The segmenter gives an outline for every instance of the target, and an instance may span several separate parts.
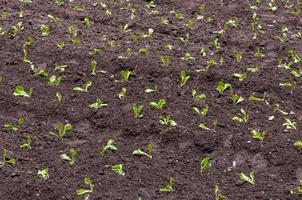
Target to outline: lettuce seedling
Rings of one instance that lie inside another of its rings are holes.
[[[193,111],[194,111],[200,115],[200,116],[205,117],[207,115],[208,111],[208,105],[205,105],[203,108],[193,107]]]
[[[85,17],[84,20],[83,24],[85,28],[89,28],[92,24],[92,23],[89,17]]]
[[[72,129],[72,125],[69,123],[68,123],[64,125],[63,123],[59,122],[58,121],[57,126],[56,128],[58,132],[56,133],[50,131],[49,134],[52,135],[53,135],[61,139],[63,139],[63,138],[67,133],[68,132]]]
[[[116,151],[117,149],[115,145],[115,143],[113,139],[109,139],[107,142],[107,144],[103,146],[100,152],[102,156],[105,156],[108,150]]]
[[[32,136],[31,135],[27,135],[25,140],[24,144],[20,145],[21,150],[22,149],[27,149],[25,150],[30,149],[31,149],[32,140]]]
[[[84,92],[88,92],[89,87],[91,87],[92,83],[92,82],[88,80],[89,81],[86,81],[83,86],[84,87],[74,87],[73,90],[76,91]]]
[[[63,160],[68,161],[70,165],[73,165],[75,163],[76,159],[76,157],[77,153],[75,149],[70,149],[68,153],[60,155],[60,158]]]
[[[61,72],[61,73],[65,72],[65,70],[67,67],[67,65],[58,65],[56,62],[54,65],[54,70],[57,71]]]
[[[180,80],[180,87],[182,87],[186,84],[190,77],[191,76],[187,75],[188,74],[184,71],[181,71],[179,76]]]
[[[35,76],[47,77],[48,75],[48,73],[44,70],[39,68],[32,64],[31,65],[31,69],[34,73],[34,77]]]
[[[143,106],[144,105],[141,105],[133,104],[132,108],[133,114],[135,118],[142,118],[143,116],[142,112]]]
[[[119,91],[118,97],[120,100],[124,100],[126,96],[127,90],[124,86],[122,89],[121,87],[120,93]]]
[[[166,104],[166,100],[162,98],[157,102],[149,102],[149,106],[153,108],[160,109],[162,109],[165,104]]]
[[[12,124],[10,123],[4,124],[3,128],[7,130],[15,131],[19,130],[19,127],[23,125],[25,122],[25,120],[21,115],[18,119],[18,120],[17,124]]]
[[[160,192],[173,192],[174,190],[173,186],[174,184],[174,178],[172,177],[169,178],[169,183],[161,188],[160,187]]]
[[[112,165],[112,171],[113,171],[120,175],[125,176],[125,173],[123,169],[123,165],[121,164],[114,164],[116,165]]]
[[[223,195],[222,195],[218,185],[215,185],[214,189],[215,195],[215,200],[223,200],[227,198]]]
[[[162,55],[161,54],[160,59],[161,66],[165,67],[169,65],[171,63],[171,59],[170,56],[166,55]]]
[[[250,132],[253,138],[256,139],[263,140],[265,138],[266,134],[266,132],[264,131],[257,130],[253,130]]]
[[[124,71],[123,69],[120,73],[121,77],[125,80],[124,81],[128,82],[129,80],[129,78],[132,72],[128,70]]]
[[[239,175],[241,180],[245,181],[253,185],[255,185],[256,181],[255,183],[255,172],[252,171],[248,174],[250,175],[245,175],[244,173],[240,173]]]
[[[198,126],[199,128],[211,131],[213,129],[208,128],[204,123],[200,123]]]
[[[59,17],[51,15],[52,14],[49,14],[46,16],[54,22],[57,23],[61,21],[61,19]]]
[[[284,117],[285,121],[283,124],[284,127],[285,125],[286,129],[296,129],[296,127],[297,123],[294,121],[289,120],[291,119],[285,118]]]
[[[58,101],[58,102],[62,102],[63,98],[62,94],[60,92],[56,92],[56,97]]]
[[[275,104],[274,107],[274,112],[279,112],[284,115],[288,115],[288,112],[284,111],[280,109],[280,105],[279,104]]]
[[[231,84],[227,83],[224,83],[224,81],[219,81],[217,87],[218,88],[216,88],[220,95],[221,94],[226,90],[226,89],[231,88]]]
[[[211,158],[208,156],[204,157],[204,158],[200,160],[200,173],[203,173],[211,168],[212,166],[211,161],[210,163]]]
[[[294,143],[294,147],[299,148],[297,149],[302,149],[302,140],[298,140]]]
[[[165,116],[161,115],[159,121],[160,124],[174,127],[175,126],[178,124],[172,119],[173,118],[169,115]]]
[[[196,58],[192,57],[190,53],[185,53],[185,54],[182,58],[181,56],[181,60],[187,61],[195,59]]]
[[[91,74],[95,76],[97,72],[96,68],[97,66],[97,61],[96,60],[92,60],[90,64],[91,66],[92,73]]]
[[[13,154],[13,153],[4,148],[2,150],[2,161],[0,161],[0,167],[4,166],[6,164],[14,164],[16,163],[16,159],[15,158],[11,158]]]
[[[94,185],[91,179],[92,178],[86,177],[84,179],[84,183],[87,185],[89,185],[89,189],[85,189],[81,188],[77,190],[76,191],[76,195],[80,196],[88,193],[92,193],[94,189]]]
[[[40,178],[47,180],[49,177],[49,170],[50,169],[46,168],[42,170],[40,170],[38,171],[37,176]]]
[[[95,103],[90,104],[89,107],[92,108],[98,109],[103,107],[107,107],[109,105],[105,103],[100,99],[98,97],[95,102]]]
[[[206,99],[206,95],[204,94],[197,95],[197,92],[194,88],[191,93],[193,98],[199,101],[204,100]]]
[[[290,191],[291,194],[302,194],[302,179],[299,179],[299,184],[300,186],[299,187],[295,189]]]
[[[19,85],[19,86],[16,87],[14,92],[13,93],[14,97],[15,96],[31,97],[32,95],[33,89],[31,86],[28,92],[25,91],[24,87]]]
[[[54,75],[50,77],[48,81],[48,85],[53,86],[59,86],[61,82],[62,78],[63,77],[59,76]]]
[[[60,7],[61,6],[66,2],[63,0],[55,0],[56,5]]]
[[[151,160],[152,158],[152,144],[149,144],[148,147],[148,153],[145,152],[140,149],[137,149],[132,152],[133,155],[139,155],[137,156],[144,155],[150,158]]]
[[[247,77],[247,73],[234,73],[233,75],[236,79],[237,77],[239,81],[242,81],[246,79]]]
[[[242,123],[240,122],[248,122],[249,118],[249,116],[244,109],[241,109],[240,111],[241,113],[240,114],[233,117],[232,120]]]
[[[145,91],[143,92],[147,93],[151,93],[158,92],[158,86],[153,87],[155,88],[149,88],[145,89]]]
[[[234,105],[236,105],[241,102],[244,101],[244,98],[240,96],[235,94],[236,95],[232,95],[231,99]]]
[[[51,26],[43,24],[40,26],[41,36],[43,36],[44,37],[49,35],[50,27]]]
[[[241,62],[242,58],[243,57],[241,52],[239,51],[235,51],[234,54],[235,57],[237,62]]]

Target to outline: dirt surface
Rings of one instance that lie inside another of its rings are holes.
[[[291,194],[299,185],[299,180],[302,176],[302,151],[293,146],[294,142],[302,138],[300,128],[302,109],[302,97],[301,78],[293,76],[289,72],[301,66],[301,62],[293,63],[290,70],[278,66],[278,58],[288,64],[291,60],[287,50],[293,50],[302,58],[302,39],[294,35],[302,30],[302,16],[292,14],[293,7],[285,8],[284,1],[277,1],[278,9],[274,12],[268,10],[268,1],[263,1],[256,10],[265,33],[257,32],[257,37],[253,39],[252,24],[253,11],[247,1],[225,1],[222,6],[219,1],[210,0],[198,1],[163,0],[155,1],[155,8],[145,6],[145,1],[138,0],[122,1],[105,1],[105,6],[96,0],[66,2],[60,7],[52,1],[33,0],[29,3],[1,0],[0,5],[1,12],[8,11],[8,17],[1,17],[0,25],[6,33],[0,35],[0,125],[16,124],[21,115],[26,121],[15,131],[0,128],[0,148],[11,151],[10,157],[16,159],[16,164],[6,164],[0,168],[0,200],[57,200],[61,199],[110,200],[158,199],[167,200],[206,200],[215,199],[214,186],[218,185],[221,194],[231,200],[291,200],[302,199],[300,194]],[[73,128],[61,139],[49,135],[49,131],[55,131],[57,122],[70,123]],[[47,72],[48,78],[34,75],[31,65],[22,60],[23,48],[28,52],[32,65]],[[83,183],[85,177],[90,177],[95,186],[93,192],[82,196],[76,196],[76,189],[89,187]],[[76,162],[73,166],[59,158],[61,154],[68,152],[73,147],[77,152]],[[230,28],[223,34],[212,33],[223,28],[225,22],[233,17],[238,18],[238,26]],[[140,148],[146,152],[148,143],[153,145],[152,158],[132,155],[133,150]],[[13,96],[17,85],[22,85],[26,91],[33,87],[32,97]],[[117,149],[102,156],[100,151],[110,138],[115,141]],[[159,115],[170,115],[177,124],[173,127],[159,124]],[[255,186],[239,179],[240,172],[247,174],[255,171]],[[241,108],[249,114],[249,120],[244,124],[231,119],[240,113]],[[203,173],[200,172],[200,160],[209,155],[212,167]],[[149,102],[156,101],[163,97],[167,102],[162,110],[149,108]],[[134,118],[131,108],[134,103],[144,106],[142,118]],[[72,25],[78,28],[77,37],[81,40],[78,45],[71,43],[72,37],[67,28]],[[266,131],[266,136],[262,141],[253,138],[250,133],[252,129]],[[216,91],[217,83],[222,80],[233,86],[220,94]],[[191,77],[183,87],[179,86],[179,74],[183,69]],[[173,192],[161,193],[160,188],[167,184],[170,177],[174,178]],[[50,86],[47,81],[51,75],[61,76],[63,81],[57,86]],[[99,97],[109,106],[98,109],[88,107]],[[87,92],[74,91],[73,87],[82,86],[88,79],[93,83]],[[204,118],[193,111],[192,107],[202,107],[207,105],[209,110]],[[28,134],[32,136],[31,148],[27,150],[19,148]],[[110,167],[115,164],[123,164],[125,176],[114,173]],[[107,73],[98,72],[96,76],[92,76],[90,64],[93,59],[97,61],[97,69]],[[192,89],[207,96],[205,100],[198,101],[191,96]],[[45,168],[49,168],[49,179],[38,178],[37,172]],[[24,29],[12,35],[12,26],[22,20]],[[283,124],[286,118],[296,122],[296,129],[287,129]],[[170,56],[171,61],[168,66],[161,66],[160,58],[163,54]],[[48,36],[42,37],[40,27],[44,23],[51,27]],[[286,41],[281,42],[275,37],[281,34],[284,27],[288,28]],[[123,80],[120,75],[121,70],[132,71],[128,82]],[[235,105],[230,98],[235,94],[242,96],[245,100]],[[248,71],[246,79],[240,82],[233,74]],[[202,70],[211,58],[218,63],[206,71]],[[117,97],[122,87],[128,88],[124,101]],[[67,66],[64,73],[54,69],[55,63]],[[235,50],[242,52],[242,60],[237,62],[234,55]],[[209,43],[217,38],[221,46],[219,50]],[[262,98],[265,92],[265,99],[260,101],[247,100],[252,95]],[[205,13],[197,13],[200,3],[205,4]],[[92,26],[86,28],[84,24],[85,17],[89,17]],[[158,92],[146,93],[144,89],[158,87]],[[181,58],[188,52],[194,59],[186,61]],[[47,14],[59,17],[61,22],[53,22]],[[185,25],[191,19],[196,19],[192,29]],[[118,30],[121,24],[129,24],[125,32]],[[24,43],[31,36],[33,44],[23,47]],[[128,58],[122,58],[129,47],[132,53]],[[180,38],[189,34],[188,43],[181,42]],[[281,87],[284,82],[293,83],[295,87]],[[56,95],[59,91],[63,96],[62,102],[58,102]],[[183,19],[176,19],[174,11],[183,14]],[[199,123],[204,123],[210,130],[198,128]],[[160,18],[167,18],[169,23],[161,25]],[[149,36],[142,37],[149,29],[155,31]],[[253,73],[247,70],[257,66],[259,71]],[[139,49],[147,47],[148,53],[139,53]],[[65,46],[62,50],[56,45],[65,41]],[[95,48],[101,49],[98,54],[89,53]],[[206,56],[199,54],[202,47],[206,49]],[[254,56],[258,48],[264,56]],[[276,103],[286,113],[276,111]],[[135,17],[131,17],[131,8],[135,8]],[[172,49],[165,48],[165,44],[172,44]],[[200,14],[205,18],[197,19]],[[293,5],[297,1],[288,1]],[[138,35],[137,42],[133,34]]]

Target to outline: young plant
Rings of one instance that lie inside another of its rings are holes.
[[[223,195],[222,195],[218,185],[215,185],[214,191],[215,193],[215,200],[223,200],[227,198]]]
[[[40,26],[41,36],[43,36],[44,37],[49,35],[50,30],[50,26],[48,25],[43,24],[43,25]]]
[[[207,115],[208,111],[208,105],[205,105],[203,108],[193,107],[193,111],[194,111],[200,115],[200,116],[205,117]]]
[[[294,143],[294,147],[299,148],[297,149],[302,149],[302,140],[298,140]]]
[[[143,116],[142,112],[143,110],[143,105],[141,105],[133,104],[132,108],[133,114],[135,118],[142,118]]]
[[[120,100],[124,100],[126,96],[127,90],[124,86],[122,89],[121,87],[120,93],[119,91],[118,97]]]
[[[219,93],[220,94],[221,94],[226,90],[229,88],[231,88],[231,84],[227,83],[226,83],[223,81],[219,81],[217,87],[218,88],[216,88]]]
[[[128,70],[124,71],[123,69],[120,73],[122,78],[124,79],[124,81],[128,82],[129,80],[129,78],[132,72]]]
[[[171,59],[170,56],[166,55],[162,55],[161,54],[160,59],[161,66],[165,67],[169,65],[171,63]]]
[[[57,124],[56,130],[57,128],[57,132],[55,133],[56,132],[51,132],[50,130],[49,134],[52,135],[53,135],[61,139],[63,139],[63,138],[67,133],[68,132],[72,129],[72,125],[69,123],[68,123],[64,125],[63,123],[59,122]]]
[[[150,158],[151,160],[152,158],[152,144],[149,144],[148,147],[148,153],[145,152],[140,149],[137,149],[132,152],[133,155],[138,155],[139,156],[144,155]]]
[[[92,193],[94,189],[94,185],[91,179],[92,178],[86,177],[84,179],[84,183],[89,186],[89,189],[79,188],[81,189],[76,190],[76,195],[80,196],[88,193]]]
[[[209,128],[203,123],[201,123],[198,125],[199,128],[210,131],[213,130]]]
[[[40,170],[38,171],[37,176],[40,178],[47,180],[49,177],[49,170],[50,169],[46,168],[42,170]]]
[[[232,95],[231,99],[234,105],[236,105],[241,102],[244,101],[244,98],[240,96],[235,94],[236,95]]]
[[[57,100],[59,103],[62,102],[63,98],[63,96],[60,92],[56,92],[56,96]]]
[[[175,126],[178,124],[172,119],[173,118],[169,115],[165,116],[161,115],[159,121],[160,124],[174,127]]]
[[[235,51],[234,54],[235,57],[237,62],[241,62],[242,58],[243,57],[241,52],[239,51]]]
[[[208,156],[204,157],[204,158],[200,160],[200,173],[203,173],[211,168],[212,166],[211,161],[210,163],[211,158]]]
[[[76,159],[76,157],[77,153],[75,149],[70,149],[68,153],[60,155],[60,158],[63,160],[68,161],[70,165],[73,165],[75,163]]]
[[[186,84],[190,77],[191,76],[187,75],[187,73],[185,71],[181,71],[179,78],[180,78],[180,87],[182,87]]]
[[[92,60],[90,64],[91,66],[91,72],[92,70],[91,74],[94,76],[95,76],[97,72],[97,67],[96,69],[97,65],[97,61],[96,60]]]
[[[296,127],[297,123],[294,121],[289,120],[291,119],[285,118],[284,117],[285,121],[283,124],[284,127],[285,125],[286,129],[296,129]]]
[[[88,80],[88,81],[85,82],[83,86],[84,87],[75,87],[74,86],[73,91],[88,92],[89,87],[91,87],[92,83],[92,82]]]
[[[98,97],[95,102],[95,103],[90,104],[89,107],[91,108],[98,109],[103,107],[107,107],[109,105],[105,103],[100,99]]]
[[[15,96],[31,97],[32,95],[33,89],[31,86],[28,92],[25,91],[24,87],[19,85],[19,86],[16,87],[14,92],[13,93],[14,97]]]
[[[185,53],[185,54],[181,59],[181,60],[187,61],[195,59],[196,58],[192,57],[190,53]]]
[[[244,109],[241,109],[240,111],[241,113],[240,114],[233,117],[232,120],[242,123],[240,122],[248,122],[249,118],[249,116]]]
[[[13,153],[4,148],[2,150],[2,161],[0,161],[0,167],[4,166],[6,164],[14,164],[16,163],[16,159],[14,158],[12,158]]]
[[[235,73],[232,75],[240,81],[242,81],[246,79],[247,77],[247,73]]]
[[[239,174],[240,178],[240,179],[253,185],[255,185],[256,181],[255,183],[255,172],[252,171],[248,174],[250,175],[244,175],[246,174],[242,173]]]
[[[20,145],[21,150],[22,149],[27,149],[25,150],[30,149],[31,149],[32,140],[32,136],[31,135],[27,135],[25,140],[24,144]]]
[[[161,189],[160,187],[160,192],[166,193],[167,192],[173,192],[174,190],[173,186],[174,184],[174,178],[172,177],[169,178],[169,182],[166,186],[165,184]]]
[[[54,65],[54,70],[60,72],[61,73],[65,72],[65,71],[68,66],[66,65],[60,65],[56,63]]]
[[[125,176],[125,173],[123,169],[123,165],[121,164],[114,164],[116,165],[112,165],[112,171],[113,171],[118,174],[124,176]]]
[[[197,100],[198,101],[205,100],[206,99],[206,95],[204,94],[202,94],[198,95],[196,90],[194,88],[191,93],[193,98]]]
[[[253,130],[250,132],[252,136],[254,139],[258,139],[262,141],[265,137],[266,136],[266,132],[264,131],[257,130]]]
[[[166,104],[166,100],[162,98],[157,102],[149,102],[149,106],[156,109],[162,109],[165,104]]]
[[[143,92],[148,93],[153,93],[158,92],[158,87],[156,86],[153,88],[149,88],[145,89],[145,91]]]
[[[100,152],[102,156],[105,156],[108,150],[114,151],[118,150],[117,149],[115,145],[115,143],[113,139],[109,139],[107,142],[107,144],[103,146]]]
[[[48,85],[53,86],[59,86],[61,82],[62,78],[63,77],[59,76],[54,75],[50,77],[48,81]]]

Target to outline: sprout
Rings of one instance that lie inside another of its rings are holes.
[[[160,192],[165,192],[163,193],[169,192],[173,192],[174,190],[173,186],[174,184],[174,178],[172,177],[169,178],[169,183],[161,188],[160,187]]]
[[[112,165],[112,171],[113,171],[120,175],[125,176],[125,173],[123,169],[123,165],[121,164],[114,164],[116,165]]]
[[[85,189],[81,188],[76,191],[76,194],[79,196],[89,193],[92,193],[94,189],[94,184],[92,182],[91,178],[87,177],[84,178],[84,183],[87,185],[89,185],[89,189]]]

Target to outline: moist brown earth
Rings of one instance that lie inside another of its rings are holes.
[[[290,71],[301,67],[301,62],[293,63],[290,70],[278,66],[278,58],[288,64],[291,60],[287,50],[293,50],[302,58],[302,41],[296,34],[302,30],[302,16],[292,14],[294,7],[284,8],[284,0],[274,3],[278,8],[274,13],[268,9],[268,1],[263,1],[256,10],[265,33],[257,33],[257,37],[253,39],[252,24],[253,11],[247,1],[224,1],[223,6],[216,0],[197,1],[164,0],[154,1],[156,8],[147,8],[143,0],[127,1],[105,1],[105,8],[96,0],[66,1],[60,8],[54,1],[34,0],[30,3],[2,0],[0,4],[1,12],[8,11],[8,17],[1,17],[0,25],[6,33],[0,36],[0,75],[2,80],[0,86],[0,148],[9,150],[16,160],[16,164],[6,164],[0,168],[0,200],[56,200],[60,199],[113,200],[155,199],[170,200],[206,200],[215,199],[214,186],[218,185],[221,194],[231,200],[255,199],[272,200],[299,200],[302,196],[290,193],[299,187],[299,180],[302,176],[302,152],[292,144],[301,138],[300,126],[302,109],[302,97],[301,78],[291,75]],[[70,123],[73,127],[62,140],[49,135],[49,131],[55,131],[57,122]],[[22,61],[23,48],[28,51],[31,62],[48,73],[48,77],[35,76],[28,63]],[[85,177],[90,177],[95,186],[93,192],[83,196],[76,196],[76,189],[89,187],[83,183]],[[73,147],[77,152],[76,162],[73,166],[59,157],[68,152]],[[234,17],[238,19],[238,26],[230,28],[222,35],[213,32],[224,28],[224,22]],[[32,98],[15,96],[13,92],[19,84],[27,90],[33,88]],[[152,158],[132,155],[133,150],[140,149],[147,151],[147,144],[153,144]],[[115,141],[117,149],[102,156],[100,151],[110,138]],[[175,127],[159,124],[159,115],[170,115],[177,124]],[[247,174],[255,171],[255,186],[239,179],[240,172]],[[4,124],[15,124],[21,115],[26,122],[15,131],[3,129]],[[241,107],[249,114],[249,122],[237,122],[231,119],[240,113]],[[148,104],[163,97],[167,102],[162,110],[152,109]],[[67,29],[72,25],[78,28],[77,36],[81,41],[75,46]],[[143,118],[134,118],[131,108],[134,103],[143,106]],[[200,173],[200,160],[209,155],[212,168]],[[248,72],[245,80],[240,81],[232,74],[245,72],[256,65],[259,69],[256,73]],[[222,80],[233,86],[220,94],[216,91],[217,83]],[[170,177],[174,178],[173,192],[161,193],[160,188],[167,184]],[[267,132],[263,141],[252,138],[250,133],[253,129]],[[62,76],[60,86],[50,86],[47,81],[51,75]],[[72,91],[74,87],[83,85],[88,79],[93,82],[87,92]],[[184,70],[191,77],[182,88],[179,84],[179,73]],[[32,148],[27,150],[19,148],[28,134],[32,136]],[[109,106],[98,109],[88,107],[99,97]],[[24,29],[13,35],[8,33],[19,20],[23,22]],[[200,117],[191,107],[209,107],[208,115]],[[123,164],[125,176],[114,173],[110,167],[115,164]],[[97,69],[108,73],[98,72],[96,76],[91,75],[90,61],[97,60]],[[51,26],[49,36],[42,37],[40,27],[43,23]],[[283,124],[286,118],[297,122],[296,129],[287,129]],[[201,102],[191,97],[192,88],[207,98]],[[45,168],[49,168],[49,179],[38,178],[37,172]],[[170,55],[171,63],[167,66],[161,66],[160,55]],[[234,93],[246,99],[235,106],[230,98]],[[213,58],[218,64],[206,71],[199,71]],[[204,19],[198,19],[198,7],[202,2],[205,6]],[[124,81],[120,75],[121,70],[132,71],[128,82]],[[289,28],[284,43],[275,38],[281,35],[284,27]],[[63,73],[54,70],[55,63],[68,66]],[[122,86],[128,89],[124,100],[117,98]],[[252,95],[261,98],[266,93],[264,101],[252,101],[247,99]],[[209,43],[217,38],[221,46],[217,50]],[[195,19],[195,26],[191,29],[185,25],[189,19]],[[88,29],[83,25],[85,17],[89,17],[92,24]],[[158,92],[145,94],[144,89],[158,87]],[[235,50],[242,53],[242,60],[237,62],[234,55]],[[56,23],[47,18],[48,13],[62,20]],[[127,23],[130,31],[121,32],[118,27]],[[141,37],[141,33],[148,33],[149,28],[154,31],[151,37]],[[31,45],[23,47],[23,43],[30,37],[34,40]],[[127,59],[121,58],[129,47],[132,53]],[[188,52],[194,59],[186,61],[181,59]],[[188,43],[182,43],[179,38],[189,34]],[[183,19],[176,19],[173,10],[183,14]],[[294,83],[295,87],[281,87],[284,82]],[[95,48],[100,48],[100,54],[88,54]],[[203,123],[212,130],[198,128],[199,123]],[[63,94],[62,102],[58,102],[56,92]],[[202,56],[199,51],[203,46],[206,50],[206,56]],[[57,44],[64,41],[66,45],[63,49],[58,48]],[[139,53],[139,49],[148,47],[148,53]],[[264,56],[254,56],[258,47]],[[160,19],[166,17],[169,24],[161,24]],[[131,8],[136,8],[135,17],[131,18]],[[286,114],[276,111],[276,103]],[[115,41],[116,47],[109,46],[110,41]],[[174,47],[170,50],[165,47],[166,43]],[[133,38],[133,33],[139,36],[136,42]],[[149,14],[153,9],[160,13]],[[111,16],[106,15],[106,10],[110,10]],[[293,5],[299,1],[288,1]],[[75,7],[85,7],[82,11]],[[23,17],[18,15],[23,10]]]

